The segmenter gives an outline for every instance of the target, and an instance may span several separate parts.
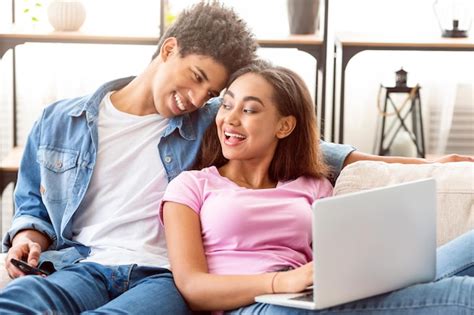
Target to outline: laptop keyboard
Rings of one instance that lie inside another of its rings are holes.
[[[313,302],[314,300],[313,292],[309,292],[308,293],[289,299],[291,300],[304,301]]]

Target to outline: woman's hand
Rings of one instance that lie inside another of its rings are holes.
[[[289,271],[283,272],[278,273],[273,280],[273,289],[275,293],[296,293],[300,292],[304,290],[309,286],[313,284],[313,261],[298,268]]]

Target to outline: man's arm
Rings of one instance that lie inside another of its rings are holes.
[[[437,159],[430,160],[423,158],[410,157],[388,156],[383,156],[368,154],[357,151],[352,151],[347,157],[344,162],[343,167],[355,162],[364,160],[371,161],[379,161],[389,163],[414,164],[444,163],[453,162],[474,162],[474,157],[470,156],[454,154],[446,155]]]
[[[321,140],[320,143],[320,147],[322,151],[325,162],[330,166],[330,173],[329,178],[333,184],[339,175],[340,171],[346,166],[352,163],[365,160],[370,161],[380,161],[388,163],[417,164],[439,163],[456,162],[474,162],[474,157],[462,155],[454,154],[447,155],[433,160],[429,160],[422,158],[407,157],[387,156],[381,156],[364,153],[358,151],[352,146],[344,144],[339,144],[328,142]]]
[[[17,183],[15,191],[15,215],[10,228],[5,234],[3,238],[3,251],[8,253],[5,266],[11,277],[17,277],[24,274],[10,263],[10,259],[13,258],[26,261],[33,266],[37,266],[39,257],[41,252],[49,247],[54,239],[54,231],[46,208],[43,202],[40,190],[41,182],[40,168],[37,159],[37,153],[38,151],[41,119],[34,124],[27,141],[20,166]]]

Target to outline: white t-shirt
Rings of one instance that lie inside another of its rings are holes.
[[[91,254],[85,261],[100,263],[106,265],[132,264],[160,266],[168,265],[165,237],[158,221],[159,203],[168,184],[166,172],[160,158],[157,146],[169,121],[158,114],[138,116],[122,112],[116,109],[111,102],[109,93],[104,98],[100,105],[98,121],[98,146],[96,163],[90,184],[84,199],[73,219],[73,239],[91,248]]]

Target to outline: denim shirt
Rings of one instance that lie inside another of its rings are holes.
[[[90,252],[89,248],[73,240],[72,229],[73,217],[85,195],[91,179],[97,156],[98,132],[97,128],[99,105],[108,92],[120,89],[129,83],[134,77],[128,77],[104,84],[94,93],[87,96],[59,101],[45,108],[40,119],[36,121],[28,138],[20,166],[15,194],[15,215],[11,227],[4,237],[2,249],[6,252],[11,246],[11,241],[20,230],[34,229],[48,236],[52,242],[48,250],[42,253],[40,262],[52,261],[56,270],[85,258]],[[170,181],[181,172],[191,167],[198,151],[205,129],[213,122],[220,103],[219,98],[214,98],[197,111],[170,119],[167,127],[158,145],[158,151]],[[349,146],[337,145],[321,142],[325,157],[337,176],[347,155],[354,149]]]

